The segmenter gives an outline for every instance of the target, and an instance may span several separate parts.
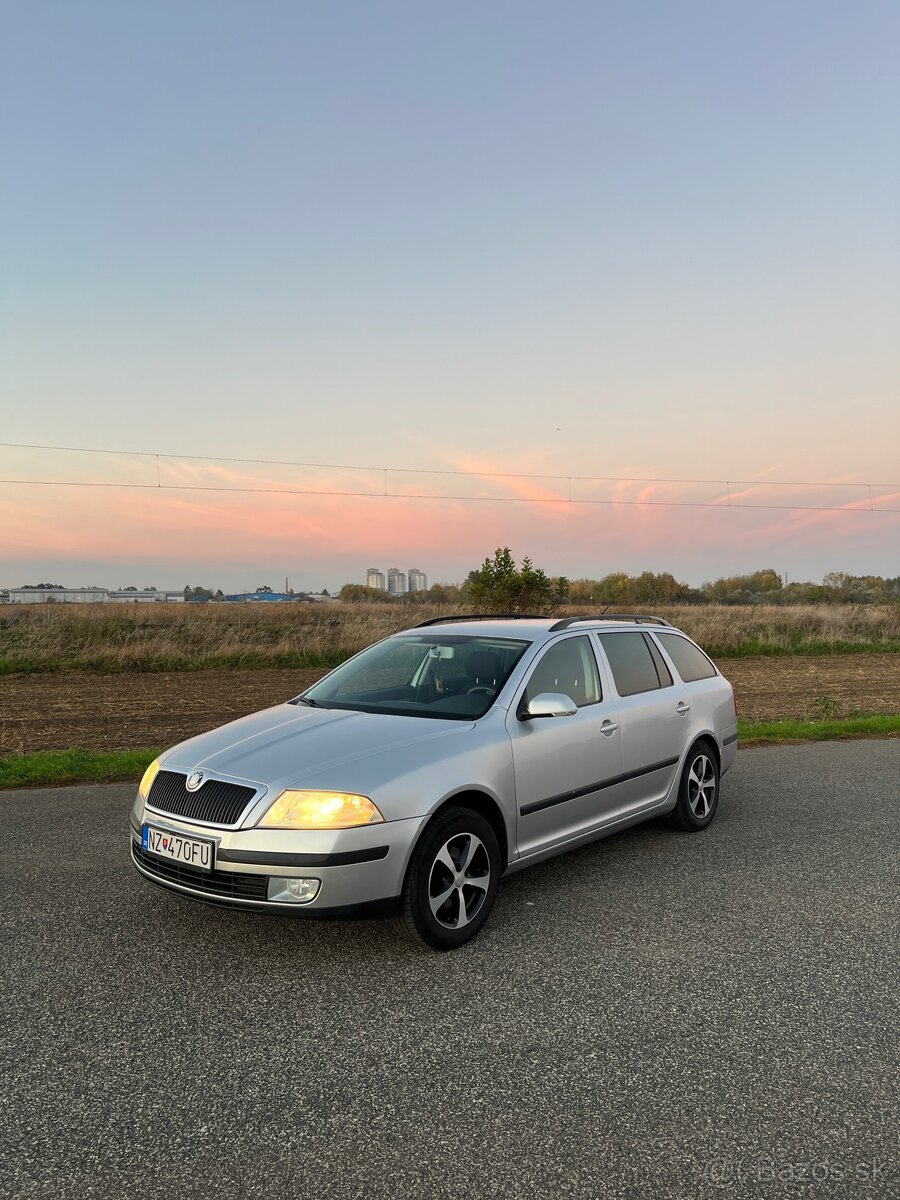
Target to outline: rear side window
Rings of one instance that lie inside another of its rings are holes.
[[[623,697],[658,689],[660,685],[660,680],[651,650],[641,632],[598,634],[610,666],[618,694]]]
[[[659,680],[660,687],[664,688],[669,686],[673,686],[673,681],[671,673],[668,668],[659,649],[647,633],[642,634],[653,658]]]
[[[670,634],[658,634],[661,644],[673,662],[682,680],[687,683],[716,676],[716,669],[706,655],[697,647],[685,638]]]

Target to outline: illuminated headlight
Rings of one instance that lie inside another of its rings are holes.
[[[276,877],[269,877],[267,892],[267,897],[269,901],[300,904],[307,903],[315,899],[320,887],[320,880],[313,878]]]
[[[147,768],[140,782],[138,790],[141,799],[146,800],[152,785],[160,768],[160,761],[158,757]]]
[[[306,830],[321,829],[342,829],[384,822],[382,815],[370,799],[361,795],[319,791],[286,790],[281,793],[259,822],[259,827]]]

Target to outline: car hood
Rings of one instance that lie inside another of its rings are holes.
[[[177,745],[162,758],[166,770],[203,770],[264,785],[271,789],[303,784],[304,780],[332,767],[339,767],[361,758],[383,754],[407,746],[459,734],[474,728],[474,722],[440,720],[283,704],[240,719]],[[331,787],[342,786],[337,771]]]

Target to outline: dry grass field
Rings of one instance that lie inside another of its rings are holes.
[[[408,602],[370,605],[314,604],[136,604],[7,606],[0,610],[0,673],[95,671],[103,673],[228,669],[329,667],[383,636],[448,611]],[[849,654],[900,652],[900,604],[884,606],[660,606],[656,611],[693,637],[715,657]],[[559,615],[573,615],[585,610],[561,607]]]

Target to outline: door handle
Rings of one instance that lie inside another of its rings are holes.
[[[600,729],[604,735],[609,736],[613,734],[618,728],[618,724],[607,719],[602,722]]]
[[[688,714],[690,711],[690,705],[683,701],[680,701],[676,707],[676,711],[678,714],[683,716]]]

